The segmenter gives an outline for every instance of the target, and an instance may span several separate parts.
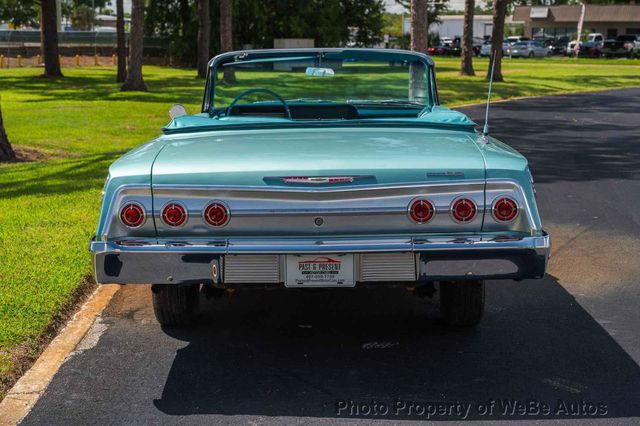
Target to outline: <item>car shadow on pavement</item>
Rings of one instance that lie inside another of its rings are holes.
[[[235,415],[335,417],[398,420],[542,419],[599,418],[640,416],[640,367],[551,275],[543,280],[522,282],[498,281],[488,282],[486,315],[478,329],[452,329],[440,324],[437,307],[402,290],[350,290],[315,292],[271,291],[237,292],[235,296],[204,304],[200,326],[187,330],[164,330],[172,336],[190,343],[177,352],[160,398],[153,402],[160,411],[172,415],[210,414]],[[527,404],[525,412],[522,407],[513,403]]]

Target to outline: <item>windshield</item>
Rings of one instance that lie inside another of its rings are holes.
[[[414,116],[425,108],[434,104],[430,86],[430,67],[416,57],[408,54],[398,55],[366,55],[361,52],[351,54],[346,51],[330,52],[301,51],[276,57],[246,56],[239,55],[217,65],[213,71],[214,82],[211,97],[214,115],[224,115],[229,112],[239,115],[245,114],[269,116],[288,113],[283,107],[283,100],[294,114],[313,104],[317,108],[355,108],[359,111],[368,108],[385,108],[394,116],[394,110],[405,108]],[[345,113],[338,118],[349,118],[349,114]],[[328,118],[333,116],[327,110]],[[350,115],[360,115],[356,112]]]

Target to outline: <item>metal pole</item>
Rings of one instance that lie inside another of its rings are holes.
[[[578,58],[580,50],[580,43],[584,20],[586,7],[584,3],[581,3],[581,11],[578,23],[577,32],[577,38],[576,40],[577,42],[575,47],[576,51],[576,58]]]

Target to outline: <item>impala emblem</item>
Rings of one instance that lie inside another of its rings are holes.
[[[337,183],[350,183],[354,181],[354,177],[346,176],[337,176],[317,177],[295,176],[289,177],[281,177],[282,181],[286,183],[307,183],[314,184]]]
[[[264,177],[265,181],[276,180],[286,183],[301,184],[331,184],[350,183],[360,179],[373,179],[375,176],[365,175],[359,175],[355,176],[286,176]]]

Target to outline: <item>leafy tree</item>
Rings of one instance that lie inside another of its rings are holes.
[[[502,48],[507,5],[510,0],[494,0],[493,26],[492,33],[491,62],[495,62],[495,66],[489,65],[486,78],[488,81],[491,77],[491,72],[493,68],[493,81],[502,82],[503,78],[501,71],[502,55]]]
[[[181,63],[189,65],[196,65],[197,51],[197,39],[198,23],[197,0],[149,0],[146,10],[144,25],[144,31],[146,35],[163,37],[169,39],[169,51],[171,56]]]
[[[56,0],[41,0],[41,43],[44,60],[44,77],[62,77],[59,59],[57,19]]]
[[[222,52],[233,51],[233,20],[232,15],[233,11],[232,6],[232,0],[220,0],[220,41]],[[226,83],[235,83],[235,74],[233,68],[225,68],[223,78]]]
[[[384,25],[384,2],[381,0],[352,0],[343,2],[344,13],[347,21],[348,26],[356,29],[354,42],[356,46],[372,46],[382,41],[382,33]]]
[[[0,20],[8,23],[14,26],[38,26],[39,4],[37,4],[32,0],[0,0]]]
[[[0,108],[0,161],[16,161],[16,155],[8,139],[8,137],[5,131],[3,121],[1,107]]]
[[[124,22],[124,13],[123,0],[116,0],[116,28],[117,50],[117,73],[116,82],[123,83],[126,79],[127,72],[126,71],[126,44]]]
[[[72,10],[71,15],[71,22],[74,29],[81,30],[88,30],[92,29],[96,21],[96,14],[94,9],[89,6],[85,5],[79,5]]]
[[[198,23],[199,21],[197,40],[197,74],[199,78],[206,78],[207,66],[209,60],[210,48],[211,28],[210,5],[210,0],[198,0]]]
[[[427,2],[427,8],[425,25],[429,25],[432,23],[441,23],[440,16],[446,13],[448,9],[448,0],[431,0]],[[413,0],[394,0],[399,4],[405,7],[405,9],[410,10],[410,7]],[[429,34],[427,39],[437,39],[430,34]]]
[[[358,28],[354,33],[355,41],[357,45],[370,45],[382,39],[384,5],[381,0],[232,0],[232,34],[233,46],[240,49],[247,44],[257,48],[268,48],[273,46],[273,40],[277,38],[313,38],[316,46],[343,46],[349,41],[350,35],[349,27]],[[198,23],[197,0],[149,0],[145,20],[145,34],[150,35],[160,35],[170,39],[170,48],[172,55],[184,64],[195,65],[198,57],[196,45]],[[220,0],[211,0],[210,7],[211,31],[209,57],[216,53],[226,50],[221,48],[220,29]]]
[[[460,74],[470,76],[476,75],[473,68],[473,25],[475,4],[475,0],[466,0],[465,5],[464,22],[462,43],[461,64]]]
[[[143,55],[143,42],[144,6],[145,8],[144,0],[133,0],[132,3],[131,29],[130,33],[129,66],[126,79],[121,88],[122,91],[146,91],[147,89],[143,79],[142,71]]]
[[[428,25],[427,16],[427,0],[411,0],[410,11],[411,9],[411,50],[427,54],[428,41],[427,36]]]

